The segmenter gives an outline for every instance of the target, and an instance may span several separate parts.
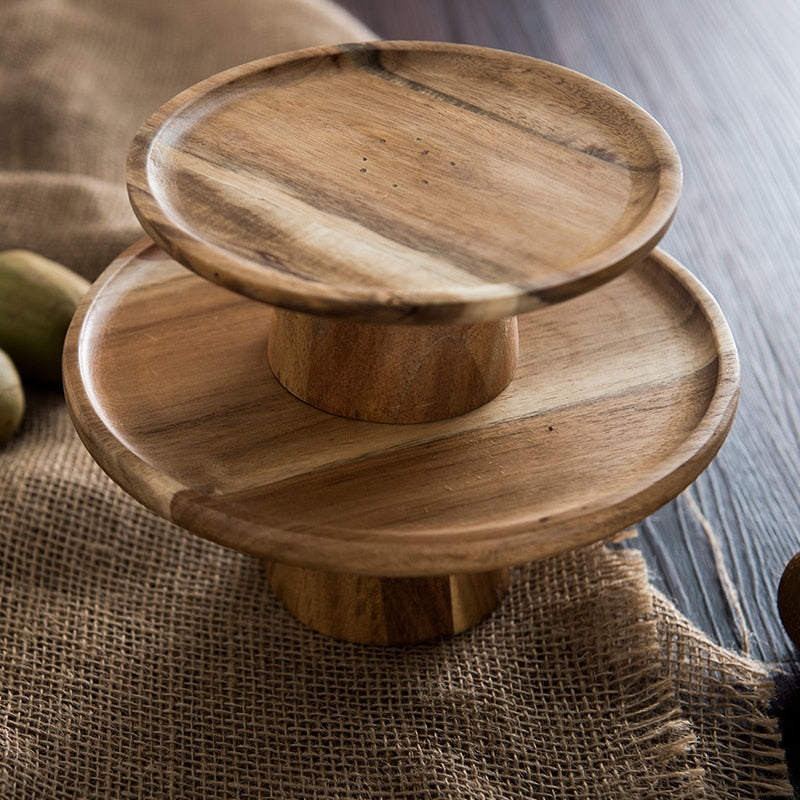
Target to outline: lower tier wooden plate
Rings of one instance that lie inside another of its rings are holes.
[[[425,424],[391,425],[342,419],[312,408],[287,393],[272,376],[266,358],[271,308],[213,285],[174,262],[146,239],[122,254],[100,277],[76,314],[63,350],[65,392],[76,430],[101,467],[130,494],[162,516],[203,537],[268,560],[317,569],[385,576],[433,575],[485,571],[540,558],[606,538],[639,521],[679,493],[706,467],[724,440],[733,419],[739,387],[738,358],[728,326],[711,295],[687,270],[661,251],[605,286],[574,299],[520,318],[520,365],[511,385],[492,402],[460,417]]]

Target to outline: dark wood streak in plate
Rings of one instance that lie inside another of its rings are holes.
[[[383,57],[383,48],[368,44],[358,44],[340,45],[340,49],[347,53],[354,64],[389,81],[400,83],[404,87],[430,96],[502,125],[508,125],[528,135],[532,135],[568,149],[573,148],[579,153],[611,163],[618,163],[615,158],[616,153],[604,149],[598,146],[576,146],[570,139],[563,136],[556,138],[535,125],[535,120],[522,122],[484,106],[469,102],[432,85],[411,79],[387,67]],[[655,173],[662,169],[663,165],[660,161],[647,160],[640,164],[629,162],[619,163],[620,168],[632,172]],[[597,94],[586,93],[584,100],[586,107],[596,107],[599,98],[601,106],[606,106],[604,112],[609,113],[608,103],[603,101],[605,97],[598,98]],[[615,128],[625,127],[627,121],[621,113],[614,123]],[[459,83],[456,90],[463,90],[463,83]],[[576,92],[577,87],[570,86],[570,92]],[[574,135],[573,131],[561,131]],[[642,152],[643,157],[651,154]]]

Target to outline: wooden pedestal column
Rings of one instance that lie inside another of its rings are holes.
[[[518,353],[518,330],[516,318],[469,324],[400,325],[378,324],[335,319],[276,309],[269,341],[269,362],[274,374],[281,384],[297,397],[315,407],[348,418],[387,423],[419,423],[457,416],[480,406],[497,396],[509,383],[516,369]]]
[[[509,584],[509,569],[502,569],[486,573],[410,578],[375,577],[320,571],[268,562],[266,568],[271,588],[291,613],[307,626],[331,637],[367,644],[398,645],[422,642],[462,632],[474,626],[492,612],[507,592]]]
[[[516,318],[464,325],[386,325],[334,319],[275,309],[268,350],[270,367],[281,384],[296,397],[324,411],[349,418],[382,423],[423,423],[464,414],[493,399],[507,386],[515,372],[518,355],[518,328]],[[399,578],[356,575],[315,570],[267,562],[267,573],[274,592],[294,616],[311,628],[337,638],[369,644],[411,644],[461,632],[477,624],[493,610],[508,590],[508,569],[476,574]]]

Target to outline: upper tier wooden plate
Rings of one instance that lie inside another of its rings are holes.
[[[725,438],[733,417],[739,385],[738,360],[728,327],[713,298],[684,268],[660,251],[596,291],[520,319],[521,358],[515,379],[494,401],[454,419],[414,425],[392,425],[348,420],[314,409],[290,395],[273,379],[266,358],[271,308],[220,288],[181,267],[146,241],[121,256],[98,280],[76,314],[65,343],[64,374],[66,396],[78,433],[99,463],[128,492],[166,518],[219,543],[269,559],[314,568],[377,575],[425,575],[488,570],[553,554],[613,535],[673,498],[705,468]]]
[[[146,231],[177,260],[218,283],[259,300],[296,310],[391,322],[488,320],[509,316],[576,295],[609,280],[650,251],[669,226],[680,194],[681,170],[677,153],[663,129],[636,104],[605,86],[565,68],[516,54],[454,44],[388,42],[319,48],[269,58],[226,71],[183,92],[155,113],[135,136],[128,158],[130,200]]]

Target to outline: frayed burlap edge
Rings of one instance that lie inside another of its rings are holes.
[[[776,696],[775,674],[770,667],[717,645],[688,621],[664,595],[651,587],[653,610],[661,654],[660,662],[666,679],[672,682],[674,695],[682,713],[697,740],[687,754],[702,773],[707,797],[731,800],[747,797],[760,798],[791,798],[795,796],[789,781],[778,718],[769,711]]]

